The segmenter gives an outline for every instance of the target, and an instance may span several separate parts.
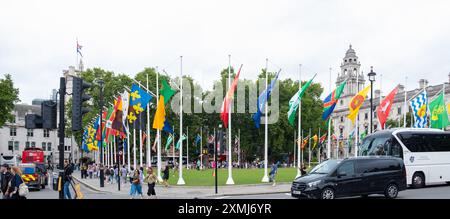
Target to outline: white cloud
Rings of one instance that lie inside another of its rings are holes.
[[[370,65],[374,66],[376,72],[383,75],[383,92],[387,93],[396,84],[403,83],[405,74],[409,76],[409,86],[416,86],[419,78],[427,78],[432,85],[448,80],[447,74],[450,70],[449,56],[450,18],[448,11],[450,1],[432,1],[359,1],[355,0],[337,1],[267,1],[247,0],[209,1],[205,0],[175,1],[23,1],[4,0],[0,4],[0,73],[11,73],[19,88],[21,101],[30,103],[33,98],[48,97],[52,88],[58,87],[58,78],[67,66],[76,64],[75,40],[77,36],[82,45],[86,67],[98,67],[132,75],[149,66],[159,66],[172,75],[179,75],[178,56],[183,55],[183,72],[191,75],[205,88],[210,88],[219,71],[228,65],[228,54],[232,54],[232,65],[244,64],[242,77],[254,79],[260,69],[264,68],[266,56],[270,61],[269,68],[273,71],[283,68],[281,78],[298,78],[298,64],[302,63],[305,80],[318,72],[318,80],[328,89],[329,67],[333,68],[333,80],[350,42],[360,59],[364,72],[368,72]]]

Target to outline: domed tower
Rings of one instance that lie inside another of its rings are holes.
[[[360,70],[361,65],[355,51],[352,47],[352,45],[350,45],[348,50],[347,50],[340,67],[342,71],[338,75],[336,82],[336,86],[339,86],[343,81],[347,80],[346,86],[341,96],[341,101],[337,105],[338,108],[344,107],[348,107],[347,105],[351,98],[360,90],[364,87],[365,80],[363,74]],[[357,82],[356,84],[357,76],[359,83],[359,90],[357,87]]]

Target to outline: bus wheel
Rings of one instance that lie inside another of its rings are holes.
[[[416,188],[421,188],[425,186],[425,178],[423,174],[424,173],[414,173],[413,177],[412,178],[412,184],[413,188],[418,189]]]

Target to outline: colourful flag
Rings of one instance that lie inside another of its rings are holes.
[[[198,134],[197,133],[194,143],[195,145],[199,145],[198,144],[201,140],[201,136]]]
[[[354,96],[349,103],[349,115],[347,116],[352,122],[353,125],[355,122],[355,120],[360,108],[362,105],[369,91],[371,86],[369,85]]]
[[[153,124],[153,128],[159,130],[163,130],[169,133],[173,133],[173,131],[170,125],[166,120],[165,115],[166,117],[165,106],[173,95],[177,92],[171,88],[167,81],[163,79],[162,81],[162,85],[161,94],[158,101],[157,107],[154,118]]]
[[[301,146],[301,148],[303,151],[306,145],[307,143],[308,145],[309,136],[310,135],[306,136],[303,140]]]
[[[427,93],[425,89],[423,92],[409,102],[412,109],[414,116],[414,127],[417,128],[425,128],[427,124]]]
[[[313,144],[313,145],[312,150],[313,148],[313,151],[316,146],[318,142],[318,137],[319,136],[315,135],[310,139],[312,139],[314,143]]]
[[[429,106],[430,108],[430,114],[431,112],[430,118],[431,128],[437,128],[441,129],[446,127],[449,125],[448,114],[445,107],[444,94],[442,91],[441,93],[437,98],[430,102]]]
[[[343,83],[330,94],[324,99],[324,107],[322,117],[323,120],[328,120],[332,112],[333,112],[337,102],[341,95],[343,91],[346,84],[346,81],[343,82]]]
[[[114,117],[112,121],[112,129],[117,131],[123,139],[125,137],[125,133],[123,119],[123,103],[122,98],[123,97],[119,96],[116,101],[115,104],[115,111],[113,117]]]
[[[82,52],[81,54],[82,44],[81,46],[78,42],[78,39],[76,43],[77,43],[77,53],[80,54],[81,57],[83,57]]]
[[[222,105],[221,114],[220,116],[222,121],[223,121],[225,129],[226,128],[228,128],[228,113],[230,112],[231,102],[234,96],[234,92],[236,89],[239,77],[241,71],[242,65],[241,65],[238,72],[233,81],[230,88],[227,93],[225,97]]]
[[[325,140],[326,140],[327,134],[324,134],[321,138],[320,136],[319,145],[320,147],[321,143],[322,145]]]
[[[390,111],[391,108],[394,101],[394,98],[396,94],[398,91],[398,87],[397,87],[389,93],[382,101],[380,105],[377,110],[377,116],[379,121],[381,125],[381,129],[383,129],[385,128],[385,124],[389,115]]]
[[[112,124],[109,119],[113,114],[114,110],[113,106],[110,106],[108,109],[107,114],[105,118],[105,125],[103,129],[103,136],[105,140],[106,143],[110,143],[110,140],[112,140],[111,135]]]
[[[183,135],[179,140],[176,145],[175,149],[179,150],[179,149],[181,142],[182,141],[186,140],[186,136],[184,133]]]
[[[270,96],[272,90],[278,78],[280,72],[278,72],[275,77],[264,91],[262,92],[257,100],[257,112],[253,115],[253,119],[255,123],[255,127],[258,128],[260,127],[260,123],[262,112],[263,108],[264,109],[266,101],[267,101]]]
[[[152,98],[152,96],[148,93],[135,84],[133,84],[131,89],[130,98],[129,102],[130,102],[129,106],[127,119],[128,119],[129,124],[133,124],[138,118],[138,115],[145,111],[145,109]]]
[[[306,90],[310,85],[317,74],[315,75],[314,75],[312,79],[309,80],[306,84],[302,86],[300,90],[296,92],[296,94],[290,99],[289,103],[288,120],[291,125],[293,125],[295,120],[297,110],[302,97],[304,94]]]
[[[360,138],[361,140],[365,138],[367,134],[367,130],[364,131],[364,132],[360,134]]]
[[[169,138],[168,136],[167,141],[165,146],[165,150],[168,151],[170,147],[171,142],[172,144],[173,139],[173,135],[169,135]]]
[[[123,127],[126,133],[129,133],[129,127],[126,125],[128,113],[129,103],[129,97],[130,97],[128,92],[126,91],[125,91],[121,94],[122,102],[122,117]]]

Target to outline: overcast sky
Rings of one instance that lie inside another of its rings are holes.
[[[383,94],[389,92],[397,83],[404,83],[407,74],[409,88],[418,86],[418,79],[427,78],[432,85],[447,81],[450,70],[450,0],[423,1],[381,0],[375,1],[347,0],[331,1],[235,0],[213,1],[209,0],[157,1],[101,1],[97,0],[51,1],[38,1],[0,0],[0,74],[10,73],[20,91],[21,102],[30,103],[33,98],[48,98],[52,89],[58,87],[62,70],[76,63],[76,37],[83,46],[84,63],[87,68],[98,67],[133,76],[146,67],[159,66],[172,75],[178,75],[180,71],[179,56],[183,54],[183,72],[192,76],[205,88],[211,88],[212,81],[218,78],[219,71],[228,66],[228,54],[232,54],[232,66],[243,64],[242,77],[254,80],[260,69],[265,68],[265,58],[269,58],[269,70],[275,71],[282,67],[281,78],[298,79],[298,65],[302,64],[303,79],[311,78],[314,73],[318,73],[317,80],[325,86],[325,93],[329,92],[329,67],[333,68],[333,84],[341,62],[350,43],[359,57],[363,71],[367,74],[372,64],[377,74],[383,74]]]

